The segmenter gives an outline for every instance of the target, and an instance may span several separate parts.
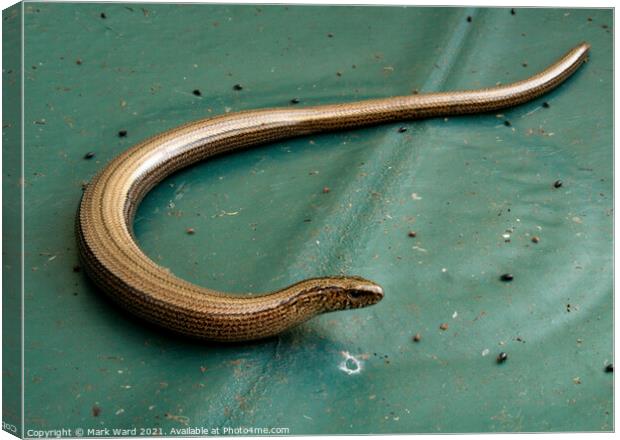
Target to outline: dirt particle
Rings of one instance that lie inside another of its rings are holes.
[[[550,106],[551,105],[547,102],[543,102],[542,107],[545,108],[549,108]]]
[[[446,323],[442,323],[439,327],[440,329],[444,331],[448,329],[449,327],[450,326]]]
[[[238,91],[239,91],[243,90],[243,86],[240,84],[236,84],[233,86],[233,90]]]
[[[563,184],[562,180],[557,180],[553,183],[553,187],[557,189],[558,188],[562,187],[563,185]]]
[[[121,130],[118,132],[118,136],[121,137],[126,137],[128,133],[127,134],[127,130]]]
[[[78,59],[76,59],[75,63],[78,65],[82,65],[83,62],[82,61],[79,57]]]
[[[332,33],[328,33],[327,36],[329,38],[333,38],[334,36],[334,34]]]
[[[100,17],[102,19],[106,19],[107,17],[105,13],[103,12],[101,12]]]
[[[523,68],[528,67],[528,63],[527,62],[523,62],[522,65]]]
[[[514,278],[514,276],[513,275],[509,273],[505,273],[500,276],[500,280],[505,282],[509,282],[513,280]]]
[[[504,123],[505,126],[510,127],[512,125],[510,121],[509,120],[505,120]]]
[[[417,236],[417,233],[414,231],[409,231],[408,234],[409,237],[413,237],[412,238]]]
[[[189,235],[191,235],[195,234],[195,229],[190,227],[186,229],[186,233]]]
[[[72,269],[75,273],[81,272],[81,266],[79,265],[74,265]]]
[[[508,356],[506,352],[500,352],[496,359],[497,361],[497,363],[504,363],[508,358]]]
[[[532,236],[531,239],[532,242],[535,243],[539,243],[540,241],[540,237],[536,236]]]
[[[95,153],[91,151],[92,152],[88,152],[84,155],[84,159],[88,160],[89,159],[93,159],[91,158],[95,157]]]
[[[474,19],[470,16],[468,16],[466,20],[467,20],[467,22],[471,23],[473,20]]]
[[[606,364],[605,371],[605,372],[610,373],[612,373],[614,371],[614,367],[612,363],[611,363],[607,365]]]
[[[101,413],[101,411],[102,411],[100,407],[96,405],[95,404],[92,408],[92,414],[94,417],[98,417]]]
[[[337,70],[336,74],[339,78],[340,77],[342,76],[342,72],[338,71]]]
[[[414,342],[420,342],[422,338],[420,333],[416,333],[413,337],[414,338],[412,338]]]
[[[398,130],[399,133],[403,133],[407,131],[408,130],[407,127],[400,127]]]
[[[196,89],[192,91],[193,95],[198,96],[202,96],[202,94],[200,90],[198,89]]]
[[[516,15],[516,12],[514,8],[511,8],[510,13],[512,15]]]
[[[290,100],[291,105],[292,104],[296,104],[300,103],[300,99],[298,98],[294,98]]]
[[[322,191],[325,194],[329,193],[331,191],[329,187],[328,188],[327,186],[323,188]]]

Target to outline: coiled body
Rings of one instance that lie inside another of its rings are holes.
[[[325,131],[365,126],[389,121],[492,111],[526,102],[556,87],[576,70],[586,58],[590,45],[583,43],[570,51],[553,65],[535,76],[513,84],[478,90],[423,94],[307,108],[258,110],[235,113],[192,122],[149,139],[131,148],[111,161],[90,183],[84,193],[79,207],[76,224],[80,256],[86,272],[102,290],[126,309],[147,320],[183,334],[210,340],[225,341],[251,340],[274,335],[306,320],[319,313],[374,304],[382,299],[383,291],[377,284],[359,277],[328,277],[305,280],[281,290],[260,296],[242,298],[194,285],[175,276],[167,269],[156,264],[141,251],[133,238],[132,223],[138,205],[149,190],[168,175],[191,164],[225,152],[290,137]]]

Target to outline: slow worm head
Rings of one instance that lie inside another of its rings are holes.
[[[210,340],[231,341],[258,339],[277,334],[320,313],[367,306],[379,302],[383,297],[383,290],[376,283],[357,277],[328,277],[305,280],[283,289],[259,296],[241,297],[198,286],[177,277],[167,269],[156,264],[141,251],[133,238],[132,223],[137,207],[147,192],[165,177],[184,167],[219,154],[276,140],[318,132],[351,128],[398,120],[492,111],[529,101],[556,87],[574,72],[586,58],[589,48],[588,43],[582,43],[567,53],[548,68],[525,80],[486,89],[422,94],[306,108],[282,108],[247,111],[199,120],[165,132],[142,142],[116,157],[95,177],[84,192],[77,215],[76,225],[80,256],[86,271],[99,287],[118,303],[138,316],[179,333]]]

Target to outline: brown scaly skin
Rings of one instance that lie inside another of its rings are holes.
[[[196,121],[160,134],[137,145],[115,158],[91,182],[83,195],[76,220],[79,251],[85,270],[98,286],[117,302],[140,317],[182,334],[217,341],[239,341],[257,339],[275,335],[320,313],[368,306],[378,302],[384,297],[381,287],[370,281],[356,277],[330,277],[310,279],[262,296],[238,297],[194,285],[177,277],[148,258],[138,247],[133,237],[131,224],[138,205],[146,193],[161,180],[173,172],[196,162],[222,153],[272,141],[312,133],[371,125],[389,121],[494,111],[531,100],[558,86],[586,60],[589,44],[581,43],[544,71],[523,81],[481,90],[432,93],[305,108],[290,108],[247,111]]]

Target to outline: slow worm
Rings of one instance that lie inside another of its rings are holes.
[[[506,85],[476,90],[421,94],[305,108],[281,108],[246,111],[199,120],[162,133],[136,145],[114,159],[96,175],[83,194],[76,220],[77,237],[82,264],[93,281],[114,300],[134,314],[179,333],[214,341],[235,341],[259,339],[277,334],[320,313],[363,307],[377,303],[383,298],[383,289],[374,282],[358,277],[330,277],[307,279],[280,290],[260,296],[242,297],[216,291],[195,285],[177,277],[168,270],[156,264],[142,252],[134,240],[132,224],[137,207],[147,192],[168,175],[184,167],[219,154],[276,140],[331,130],[347,129],[390,121],[493,111],[523,103],[539,96],[558,86],[585,61],[590,46],[583,42],[545,70],[525,80]]]

